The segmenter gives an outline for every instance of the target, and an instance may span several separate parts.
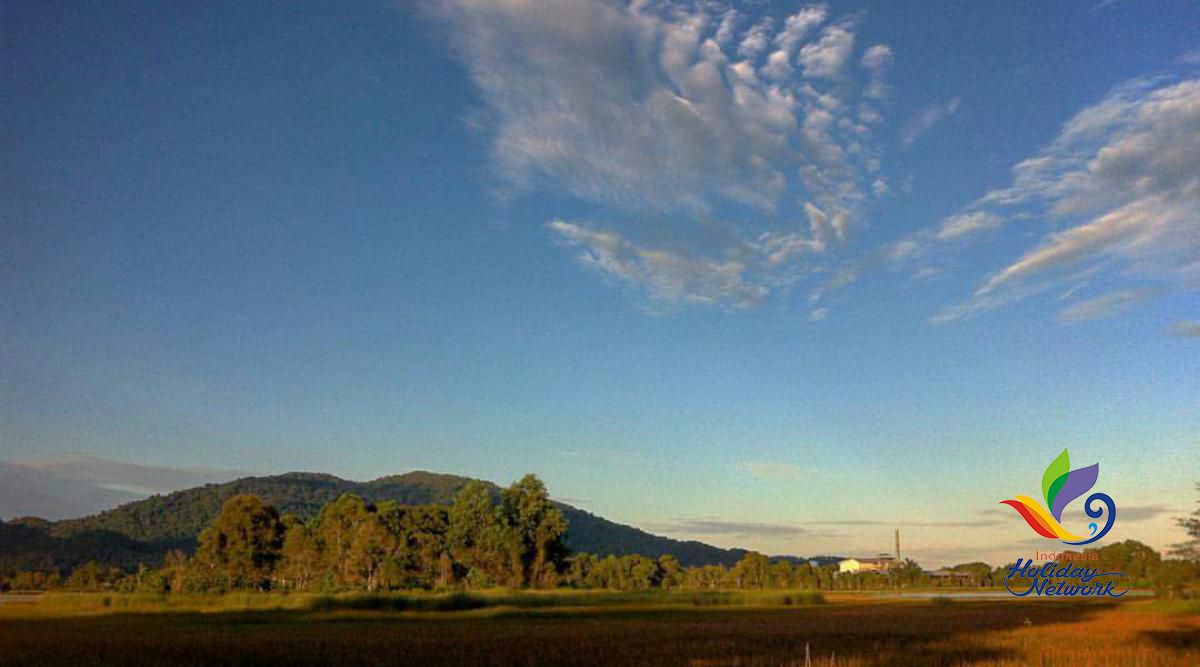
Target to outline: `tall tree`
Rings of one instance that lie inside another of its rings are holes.
[[[678,560],[673,556],[669,554],[664,554],[658,558],[658,567],[660,575],[659,586],[664,589],[676,589],[682,586],[685,572]]]
[[[314,533],[321,544],[327,569],[336,583],[343,586],[357,586],[364,583],[364,574],[369,577],[374,571],[371,563],[364,564],[363,560],[372,557],[372,552],[363,546],[362,541],[372,538],[373,529],[367,525],[376,522],[375,509],[355,494],[344,494],[336,500],[324,506],[318,516]]]
[[[1189,561],[1200,562],[1200,508],[1187,517],[1176,519],[1177,524],[1186,531],[1190,540],[1172,546],[1172,554]],[[1197,485],[1197,490],[1200,490],[1200,485]]]
[[[558,565],[567,552],[561,540],[567,529],[567,522],[561,511],[553,503],[543,482],[535,474],[528,474],[502,492],[499,513],[500,522],[505,531],[505,546],[508,547],[515,583],[537,587],[554,584]]]
[[[286,588],[302,591],[309,589],[316,579],[320,571],[322,556],[319,542],[310,527],[293,515],[285,515],[283,519],[285,534],[281,552],[282,559],[276,574]]]
[[[223,581],[226,588],[252,587],[263,588],[269,585],[273,569],[280,556],[284,532],[278,511],[254,495],[240,494],[226,500],[220,512],[209,527],[200,534],[195,563],[211,582]]]
[[[436,588],[448,586],[454,579],[452,561],[449,555],[447,532],[450,526],[447,509],[439,506],[409,506],[386,502],[379,506],[379,515],[381,524],[391,537],[390,548],[387,555],[388,585],[398,587]]]
[[[464,486],[458,493],[455,501],[449,512],[447,540],[453,558],[467,569],[468,582],[472,585],[479,586],[504,583],[506,560],[501,552],[502,540],[501,529],[491,495],[487,486],[481,482],[473,481]]]

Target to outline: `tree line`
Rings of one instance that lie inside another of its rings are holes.
[[[733,566],[713,565],[685,567],[673,556],[570,554],[562,542],[568,523],[539,478],[531,473],[494,495],[483,482],[464,485],[451,505],[407,505],[390,501],[371,503],[350,492],[327,504],[309,522],[281,512],[252,494],[230,496],[210,525],[201,532],[194,555],[172,550],[159,567],[140,566],[134,573],[92,561],[77,568],[65,580],[58,572],[24,571],[0,574],[0,590],[49,589],[104,590],[190,593],[240,590],[313,591],[465,590],[493,587],[530,588],[566,587],[631,591],[658,589],[667,590],[768,589],[861,590],[950,586],[999,587],[1009,569],[978,562],[954,566],[936,576],[909,559],[885,572],[837,573],[838,567],[749,552]],[[1200,578],[1200,511],[1179,523],[1193,539],[1174,548],[1181,558],[1166,559],[1148,546],[1131,540],[1096,549],[1099,561],[1086,561],[1089,567],[1129,573],[1132,584],[1173,595],[1189,590]]]

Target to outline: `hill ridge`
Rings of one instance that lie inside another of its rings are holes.
[[[354,493],[371,502],[390,500],[412,505],[451,503],[458,490],[473,478],[416,469],[363,482],[348,480],[329,473],[294,471],[274,475],[248,476],[221,483],[210,483],[129,502],[88,516],[51,522],[41,528],[0,524],[0,565],[53,562],[58,567],[73,567],[93,557],[86,550],[103,552],[112,564],[132,566],[142,562],[152,565],[171,549],[193,550],[198,533],[215,517],[225,499],[240,493],[255,494],[284,513],[292,513],[306,519],[315,516],[322,506],[345,493]],[[685,565],[732,564],[748,552],[742,549],[725,549],[694,540],[678,540],[653,534],[630,525],[615,522],[557,500],[570,525],[565,540],[569,549],[601,555],[638,554],[655,557],[670,553]],[[498,494],[501,488],[493,482],[480,479]]]

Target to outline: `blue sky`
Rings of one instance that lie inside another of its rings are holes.
[[[257,471],[320,470],[363,479],[419,468],[505,480],[536,470],[557,495],[604,516],[676,535],[785,553],[870,553],[888,547],[892,525],[903,526],[912,552],[931,562],[1008,557],[1039,543],[999,500],[1036,492],[1044,466],[1068,445],[1077,463],[1101,462],[1100,486],[1131,511],[1110,534],[1165,546],[1181,537],[1170,522],[1196,499],[1200,346],[1200,8],[1193,3],[996,3],[944,8],[897,4],[437,1],[410,4],[126,3],[119,7],[3,2],[3,161],[0,261],[0,459],[39,460],[76,453],[154,465]]]

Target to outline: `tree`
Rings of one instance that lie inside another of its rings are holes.
[[[279,558],[284,532],[278,511],[254,495],[242,494],[228,498],[223,505],[220,512],[209,527],[200,534],[195,563],[211,582],[223,581],[226,588],[250,587],[263,588],[269,585],[274,567]]]
[[[950,567],[949,570],[954,573],[962,576],[965,583],[971,586],[988,586],[993,585],[993,568],[986,563],[976,562],[960,564]]]
[[[439,588],[449,586],[455,579],[453,561],[449,553],[449,513],[445,508],[437,506],[408,506],[387,502],[380,505],[378,513],[380,523],[390,537],[389,548],[386,556],[387,584],[392,587]]]
[[[285,527],[285,535],[281,552],[282,561],[276,574],[283,587],[301,591],[307,590],[315,581],[319,573],[323,556],[319,543],[312,529],[293,515],[286,515],[282,520]]]
[[[782,589],[792,588],[796,586],[795,580],[795,569],[789,561],[785,559],[781,559],[771,565],[770,572],[771,587]]]
[[[544,586],[553,584],[557,574],[557,567],[567,552],[560,539],[567,531],[567,522],[561,511],[552,502],[543,482],[535,474],[528,474],[502,492],[499,508],[499,521],[504,535],[503,546],[509,557],[511,579],[516,585]]]
[[[122,573],[119,569],[103,566],[95,560],[91,560],[74,570],[68,580],[67,587],[74,589],[88,591],[100,590],[121,577]]]
[[[770,585],[771,565],[767,556],[757,552],[749,552],[740,560],[735,565],[731,572],[735,587],[741,589],[754,589],[765,588]]]
[[[726,568],[721,565],[707,565],[705,566],[688,568],[685,574],[683,588],[691,590],[702,590],[715,589],[721,587],[728,574]]]
[[[367,505],[367,517],[355,526],[350,535],[350,544],[347,556],[348,562],[346,566],[350,574],[347,583],[364,587],[372,593],[379,587],[382,574],[390,555],[395,552],[398,539],[383,524],[375,507]]]
[[[685,572],[678,560],[673,556],[669,554],[664,554],[658,560],[658,567],[660,575],[659,586],[666,590],[676,589],[682,586],[684,581]]]
[[[659,582],[659,574],[658,565],[655,560],[635,554],[622,557],[623,571],[625,578],[625,590],[646,590],[657,586]]]
[[[182,550],[174,549],[167,553],[160,571],[167,580],[167,589],[172,592],[189,592],[200,587],[196,579],[192,576],[193,568],[187,555]]]
[[[593,554],[581,552],[573,554],[567,558],[567,564],[566,583],[575,588],[582,588],[595,587],[592,583],[593,572],[598,559]]]
[[[480,481],[471,481],[458,492],[454,503],[449,510],[447,540],[452,557],[467,569],[468,581],[476,587],[503,582],[505,566],[500,552],[501,542],[501,529],[488,487]]]
[[[1198,573],[1196,564],[1185,560],[1173,559],[1162,561],[1154,573],[1152,583],[1157,595],[1169,598],[1174,598],[1183,594],[1190,583],[1195,581]]]
[[[1200,562],[1200,509],[1196,509],[1190,516],[1176,519],[1176,523],[1186,531],[1190,539],[1182,543],[1173,545],[1171,552],[1182,559],[1195,562]],[[1197,485],[1197,490],[1200,490],[1200,485]]]
[[[891,571],[895,582],[901,587],[924,584],[926,580],[926,576],[918,563],[911,559],[906,559]]]
[[[368,525],[376,522],[375,507],[364,502],[362,498],[352,494],[344,494],[336,500],[324,506],[318,516],[314,533],[321,546],[325,570],[336,584],[344,586],[367,585],[364,576],[369,577],[374,573],[376,564],[362,562],[374,555],[362,542],[374,538],[373,531]]]
[[[1124,540],[1126,541],[1110,544],[1095,551],[1099,556],[1098,567],[1103,571],[1124,572],[1128,577],[1127,584],[1138,586],[1143,586],[1149,584],[1162,561],[1161,555],[1148,545],[1135,540]]]
[[[623,583],[622,564],[619,558],[611,554],[594,563],[588,578],[587,588],[606,588],[616,590],[621,589]]]

